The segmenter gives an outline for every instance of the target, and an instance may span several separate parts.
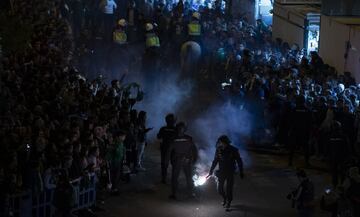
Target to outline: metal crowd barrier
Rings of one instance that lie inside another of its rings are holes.
[[[43,192],[39,194],[33,195],[31,191],[24,192],[17,194],[10,195],[9,200],[9,217],[53,217],[56,211],[53,205],[54,193],[56,188],[52,189],[48,189]],[[96,200],[96,181],[95,174],[91,174],[88,178],[81,178],[74,180],[70,182],[73,187],[75,198],[75,203],[72,211],[80,210],[86,208],[90,207],[95,204]]]
[[[29,213],[31,213],[32,206],[31,195],[31,191],[26,191],[28,192],[24,192],[16,194],[10,195],[9,200],[9,216],[14,217],[25,217],[29,216]]]
[[[74,182],[72,182],[72,186],[74,187],[76,200],[74,211],[86,208],[94,204],[95,204],[96,196],[96,179],[94,174],[90,176],[88,182],[85,182],[85,179],[82,178],[77,180]]]

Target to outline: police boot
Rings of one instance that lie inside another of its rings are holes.
[[[230,209],[231,205],[231,201],[228,201],[226,204],[225,208],[228,210]]]
[[[225,207],[227,200],[226,202],[226,198],[223,198],[222,206]]]

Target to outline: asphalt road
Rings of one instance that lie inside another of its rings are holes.
[[[179,201],[174,201],[167,199],[170,192],[170,185],[165,185],[160,183],[160,166],[159,155],[155,144],[153,147],[148,149],[145,164],[147,171],[138,174],[132,177],[131,184],[122,184],[120,195],[109,197],[106,201],[105,207],[107,211],[101,215],[112,217],[117,217],[121,216],[132,217],[221,217],[226,216],[233,217],[289,217],[296,216],[296,210],[291,208],[291,203],[286,198],[287,193],[299,183],[292,168],[287,168],[285,159],[280,156],[273,156],[251,153],[248,154],[251,159],[251,164],[245,171],[246,178],[243,180],[236,176],[234,192],[234,200],[230,211],[226,211],[221,205],[221,197],[217,194],[215,180],[210,180],[204,185],[196,189],[198,197],[195,199],[188,199],[185,194],[180,194]],[[315,170],[307,170],[316,186],[316,194],[318,200],[329,181],[327,175]],[[329,215],[318,210],[315,216],[321,217]],[[182,179],[182,189],[185,189],[185,183]],[[299,160],[298,165],[302,165]]]

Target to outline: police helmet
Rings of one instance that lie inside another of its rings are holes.
[[[192,17],[198,20],[200,20],[200,13],[198,12],[194,12],[192,15]]]
[[[334,121],[332,124],[332,126],[333,130],[339,132],[337,131],[341,131],[342,127],[342,124],[338,121]]]
[[[126,20],[125,19],[121,19],[118,21],[118,25],[124,27],[126,26]]]
[[[147,30],[145,31],[149,31],[153,30],[154,26],[153,28],[153,24],[149,23],[146,23],[145,29]]]

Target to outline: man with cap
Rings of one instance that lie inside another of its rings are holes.
[[[243,164],[242,159],[237,148],[231,145],[231,140],[225,135],[223,135],[218,138],[216,146],[217,146],[214,158],[211,167],[209,174],[207,177],[208,179],[213,173],[215,168],[219,163],[219,169],[215,172],[218,179],[218,190],[219,194],[223,197],[223,205],[228,209],[230,208],[233,197],[234,174],[236,169],[236,163],[242,180],[244,177],[243,168]],[[226,181],[226,190],[224,190],[225,183]]]
[[[185,123],[181,122],[176,125],[176,129],[177,135],[174,140],[171,144],[167,152],[166,161],[170,160],[172,167],[172,194],[168,197],[171,199],[177,199],[178,181],[179,176],[182,169],[185,174],[187,185],[189,195],[192,197],[194,196],[193,192],[193,187],[194,187],[192,179],[193,172],[192,169],[193,165],[196,161],[198,156],[198,152],[197,148],[194,143],[191,136],[185,134],[186,128]]]
[[[166,126],[162,127],[159,131],[157,135],[158,139],[162,140],[161,145],[160,143],[161,159],[161,166],[162,184],[166,184],[167,175],[168,161],[166,161],[166,154],[168,150],[170,145],[174,140],[176,136],[176,130],[175,126],[176,122],[176,119],[174,114],[168,114],[165,118],[166,122]]]

